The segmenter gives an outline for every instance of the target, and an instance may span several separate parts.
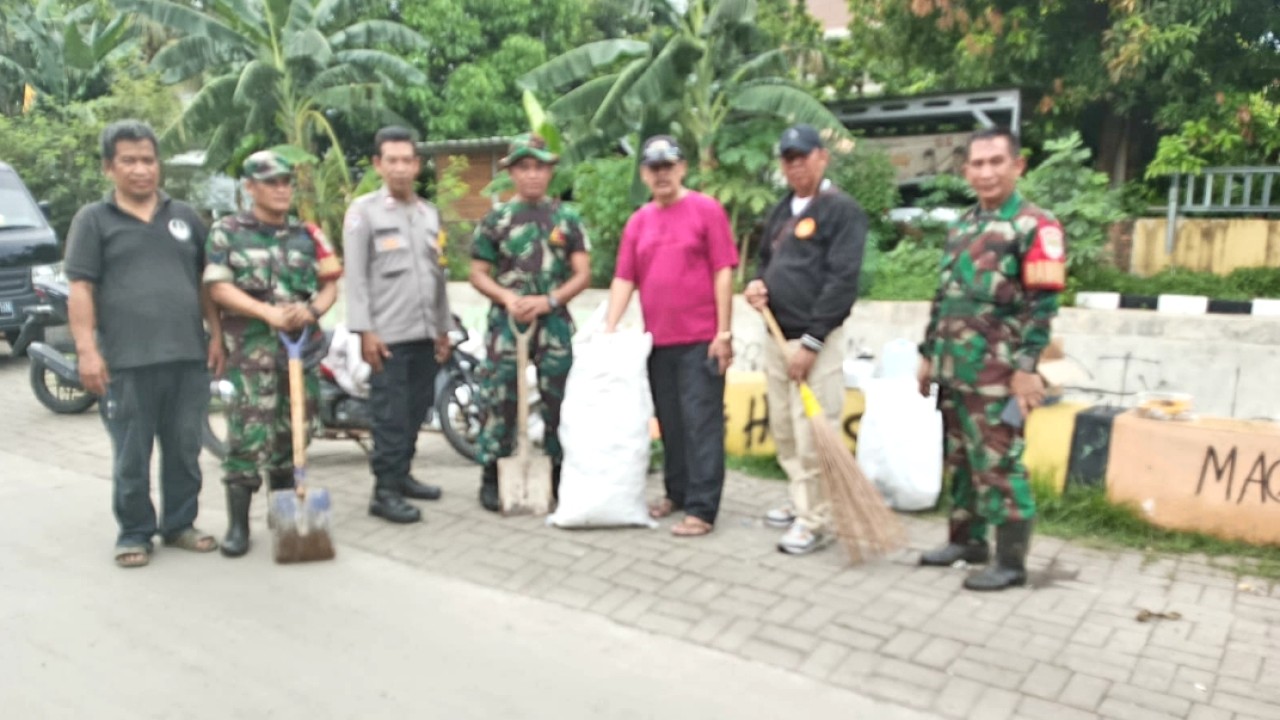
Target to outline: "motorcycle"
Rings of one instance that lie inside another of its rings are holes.
[[[455,318],[455,326],[461,328],[449,334],[454,347],[449,358],[438,370],[434,381],[435,401],[424,427],[440,430],[452,448],[467,459],[475,460],[475,440],[480,428],[480,412],[478,404],[478,384],[475,376],[480,360],[472,351],[478,349],[478,344]],[[316,418],[318,422],[312,437],[327,439],[352,439],[368,453],[372,450],[372,420],[367,398],[355,393],[347,366],[359,363],[358,351],[353,358],[342,345],[348,342],[346,332],[336,332],[338,347],[333,347],[335,332],[325,333],[323,347],[315,349],[313,367],[318,367],[320,384]],[[224,458],[227,451],[225,440],[225,410],[234,399],[235,389],[228,381],[214,381],[211,395],[210,418],[205,435],[204,448],[217,457]]]
[[[29,381],[34,394],[40,403],[55,413],[64,414],[76,414],[85,412],[97,403],[97,397],[86,390],[80,382],[73,346],[69,342],[45,343],[46,329],[66,325],[68,321],[67,305],[69,297],[69,288],[65,283],[55,280],[41,280],[34,283],[34,292],[41,302],[25,309],[26,318],[12,348],[14,355],[26,354],[30,360]]]

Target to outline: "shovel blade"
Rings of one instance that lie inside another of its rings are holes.
[[[502,515],[506,516],[525,515],[545,515],[550,512],[552,501],[551,460],[545,456],[534,456],[523,460],[518,457],[502,458],[498,460],[499,489]]]
[[[308,487],[300,491],[290,489],[271,492],[269,496],[269,525],[272,531],[273,551],[276,562],[283,564],[327,560],[335,558],[335,551],[330,531],[331,519],[330,497],[327,489]]]

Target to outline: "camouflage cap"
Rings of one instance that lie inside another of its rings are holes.
[[[558,162],[558,156],[547,149],[545,139],[539,135],[526,133],[516,136],[511,142],[508,155],[499,161],[499,167],[504,168],[509,167],[525,157],[532,157],[545,164],[554,164]]]
[[[293,175],[292,165],[279,154],[269,150],[265,150],[252,153],[243,163],[243,177],[254,180],[265,180],[277,177]]]

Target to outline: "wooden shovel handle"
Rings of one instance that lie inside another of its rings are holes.
[[[305,385],[303,363],[300,359],[291,358],[288,363],[291,417],[292,445],[293,462],[295,469],[305,467],[306,461],[306,442],[307,432],[305,402]]]

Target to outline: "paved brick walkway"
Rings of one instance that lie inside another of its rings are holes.
[[[452,453],[438,436],[422,436],[417,475],[445,486],[444,500],[424,505],[426,524],[398,527],[368,517],[364,508],[371,484],[364,455],[354,443],[317,442],[311,456],[311,477],[335,493],[337,540],[436,573],[610,617],[616,622],[732,653],[949,718],[1067,720],[1078,718],[1232,720],[1280,720],[1280,584],[1231,573],[1205,557],[1147,557],[1140,553],[1100,551],[1038,535],[1032,545],[1033,587],[985,596],[961,591],[962,570],[922,569],[913,564],[918,550],[938,542],[944,531],[940,520],[908,518],[911,550],[872,565],[847,569],[835,549],[798,559],[774,551],[778,533],[758,522],[759,513],[784,497],[783,484],[731,474],[717,531],[704,539],[677,539],[662,529],[568,531],[546,527],[536,518],[504,519],[481,511],[474,500],[479,471]],[[26,384],[26,363],[0,356],[0,432],[6,450],[106,478],[110,451],[96,416],[55,417],[36,404]],[[204,496],[204,528],[220,533],[223,527],[220,486],[209,481]],[[1136,621],[1141,609],[1179,612],[1181,620]],[[258,502],[254,528],[261,543],[266,532]],[[110,543],[112,528],[103,508],[103,545]],[[205,460],[207,478],[218,478],[216,464]]]

